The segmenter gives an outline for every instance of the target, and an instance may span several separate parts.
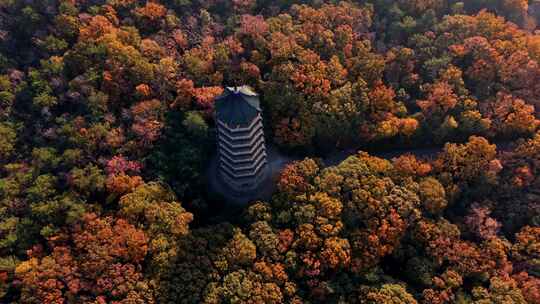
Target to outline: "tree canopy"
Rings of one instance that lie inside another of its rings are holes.
[[[450,303],[540,303],[540,57],[540,2],[519,0],[301,0],[46,0],[40,1],[0,0],[0,303],[86,304],[183,303],[408,303],[439,304]],[[271,199],[253,202],[230,217],[224,199],[208,191],[206,169],[215,149],[214,102],[225,86],[248,85],[260,94],[267,143],[302,160],[288,163],[274,179],[276,187]],[[358,151],[337,165],[327,166],[322,158],[342,149]],[[367,152],[387,149],[396,150],[397,157],[376,156]],[[440,147],[439,152],[407,153],[413,147]]]

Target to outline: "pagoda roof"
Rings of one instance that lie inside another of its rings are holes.
[[[223,94],[216,98],[215,102],[216,116],[217,118],[228,125],[232,126],[247,125],[261,112],[259,96],[255,93],[247,86],[243,86],[239,87],[226,87]]]

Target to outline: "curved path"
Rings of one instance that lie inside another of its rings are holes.
[[[240,194],[230,190],[226,185],[222,183],[217,173],[217,157],[214,155],[207,170],[207,174],[209,187],[209,191],[217,194],[234,207],[240,207],[257,200],[269,200],[274,192],[276,187],[276,182],[282,169],[288,164],[296,160],[300,160],[310,156],[298,157],[288,156],[281,154],[275,146],[268,145],[267,153],[269,166],[268,175],[260,188],[250,192]],[[404,149],[397,149],[390,151],[375,151],[369,152],[371,155],[386,159],[391,159],[406,154],[411,154],[421,158],[427,158],[434,157],[443,150],[443,147],[432,147],[428,148]],[[360,149],[347,149],[330,153],[329,156],[322,158],[326,167],[338,165],[350,156],[356,154]],[[511,142],[497,142],[498,151],[506,151],[510,150]]]

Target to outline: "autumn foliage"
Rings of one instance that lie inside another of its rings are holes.
[[[540,31],[540,2],[519,0],[364,0],[360,1],[298,0],[56,0],[40,1],[0,0],[0,303],[70,304],[201,303],[284,303],[481,304],[540,303]],[[226,86],[249,85],[260,94],[267,143],[290,159],[270,180],[276,185],[272,196],[241,207],[228,205],[223,198],[209,191],[207,169],[215,149],[214,101]],[[337,150],[354,151],[344,161],[331,162]]]

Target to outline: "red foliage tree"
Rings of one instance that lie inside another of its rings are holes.
[[[148,248],[145,234],[123,220],[115,220],[111,218],[101,218],[94,214],[86,214],[81,222],[73,226],[67,237],[69,241],[52,242],[52,254],[44,256],[39,250],[29,252],[30,259],[20,264],[16,270],[16,275],[21,281],[22,300],[26,303],[66,303],[75,298],[84,303],[97,302],[122,303],[129,300],[150,303],[154,302],[152,293],[140,270],[141,263],[146,256]]]

